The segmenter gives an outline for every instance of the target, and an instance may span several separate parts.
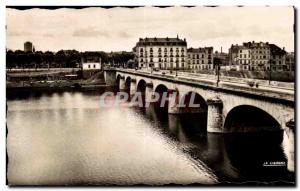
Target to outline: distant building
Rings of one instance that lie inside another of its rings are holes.
[[[279,48],[276,44],[270,44],[267,42],[256,42],[247,42],[240,45],[232,45],[229,50],[229,64],[238,70],[264,71],[264,70],[281,71],[286,70],[285,57],[286,53],[284,49]]]
[[[85,70],[100,70],[101,68],[101,63],[93,62],[89,62],[87,63],[83,63],[82,65],[82,69]]]
[[[221,52],[215,51],[215,52],[213,56],[214,60],[217,59],[220,61],[220,65],[223,66],[228,66],[229,64],[229,57],[228,53],[227,53],[222,52],[222,50],[221,48]]]
[[[203,48],[191,48],[187,49],[187,60],[189,68],[189,69],[196,70],[210,70],[214,69],[213,62],[213,47],[205,47]]]
[[[92,76],[101,70],[102,68],[101,58],[100,57],[99,62],[88,62],[90,61],[84,62],[83,57],[81,60],[82,70],[82,74],[83,78],[88,78]]]
[[[135,53],[135,59],[138,64],[138,67],[143,68],[148,68],[171,69],[185,69],[188,67],[186,63],[187,45],[186,40],[179,39],[177,35],[177,38],[155,38],[157,37],[151,38],[140,38],[133,50]]]
[[[24,43],[24,52],[33,52],[34,48],[32,43],[28,41]]]
[[[295,59],[294,52],[289,52],[291,53],[287,53],[286,58],[286,62],[287,70],[290,71],[295,71]]]

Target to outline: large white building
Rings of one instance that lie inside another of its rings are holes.
[[[135,58],[139,68],[148,68],[171,69],[187,69],[188,67],[186,60],[187,52],[187,43],[185,39],[184,40],[177,38],[155,38],[145,38],[140,38],[136,45],[133,49],[135,53]]]

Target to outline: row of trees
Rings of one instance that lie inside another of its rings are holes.
[[[86,62],[90,61],[97,62],[101,59],[101,62],[104,63],[116,66],[122,65],[130,60],[134,58],[133,53],[127,52],[123,52],[113,53],[115,52],[107,53],[102,51],[88,52],[79,52],[75,50],[61,50],[55,53],[49,51],[43,52],[39,51],[33,52],[25,52],[20,50],[12,51],[10,50],[6,52],[6,66],[8,69],[15,68],[72,68],[79,67],[82,61]]]

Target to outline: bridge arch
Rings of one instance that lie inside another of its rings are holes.
[[[249,105],[240,105],[231,109],[228,113],[225,119],[224,126],[224,130],[227,132],[251,132],[272,131],[278,131],[282,129],[280,123],[277,119],[267,112],[261,108]]]
[[[130,90],[130,86],[131,80],[132,78],[129,76],[128,75],[125,79],[125,90]]]
[[[167,86],[162,84],[158,84],[155,88],[155,90],[154,91],[158,93],[164,92],[168,92],[168,87]]]
[[[119,85],[121,77],[121,75],[119,73],[116,77],[116,84]]]
[[[180,107],[183,113],[186,111],[184,110],[190,110],[185,112],[189,113],[194,113],[207,112],[208,105],[207,104],[205,99],[198,93],[193,91],[189,91],[180,96],[180,102],[179,100]],[[200,105],[196,107],[195,107],[196,105]],[[191,105],[192,104],[194,105]]]
[[[154,92],[158,93],[159,95],[159,99],[156,103],[155,101],[155,107],[161,107],[162,105],[162,108],[168,108],[168,100],[167,100],[163,103],[162,104],[163,100],[163,94],[167,95],[165,96],[168,97],[168,91],[169,91],[168,87],[162,84],[160,84],[156,86],[154,90]]]
[[[140,79],[137,84],[137,92],[142,92],[143,94],[146,90],[146,81],[144,79]]]
[[[199,134],[205,133],[202,135],[206,135],[207,131],[207,121],[208,105],[206,102],[205,98],[204,98],[198,93],[194,91],[190,91],[188,92],[184,92],[180,97],[179,108],[180,118],[182,123],[182,127],[184,128],[186,132],[190,132],[192,134]]]

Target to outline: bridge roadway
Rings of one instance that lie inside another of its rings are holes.
[[[249,123],[262,129],[264,125],[277,126],[284,131],[283,141],[284,151],[288,160],[287,168],[294,172],[294,108],[295,108],[293,83],[269,82],[265,80],[256,80],[222,77],[217,84],[217,77],[212,75],[205,75],[183,72],[177,72],[163,71],[152,71],[128,69],[105,69],[105,80],[107,84],[114,85],[118,85],[120,90],[125,89],[130,89],[130,94],[134,95],[135,92],[144,89],[146,102],[156,92],[160,91],[177,92],[179,101],[174,104],[168,104],[168,111],[170,114],[189,113],[189,110],[180,109],[179,104],[183,98],[191,92],[196,93],[204,102],[201,106],[206,105],[207,119],[207,132],[216,133],[221,133],[250,132],[254,129],[242,127],[245,123]],[[252,82],[255,86],[249,86]],[[190,110],[192,114],[195,110]]]

